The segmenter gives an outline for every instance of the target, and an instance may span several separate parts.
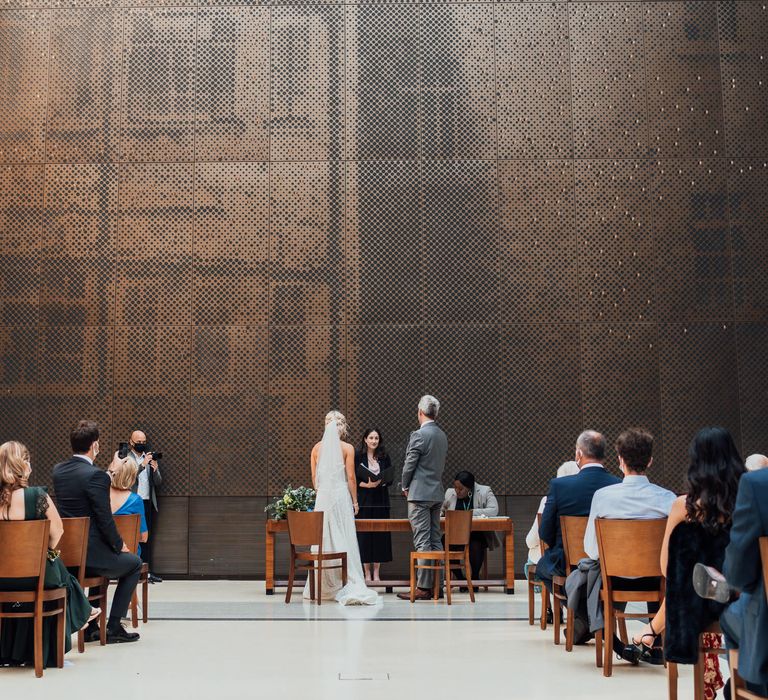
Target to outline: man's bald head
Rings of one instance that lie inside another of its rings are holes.
[[[140,430],[134,430],[131,435],[130,439],[132,443],[136,444],[137,443],[141,443],[146,442],[146,437],[145,433]]]

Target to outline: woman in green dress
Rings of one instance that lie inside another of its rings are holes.
[[[55,506],[43,487],[29,487],[28,482],[31,471],[29,452],[23,444],[13,441],[0,444],[0,520],[27,520],[48,519],[50,523],[49,556],[46,566],[45,588],[67,588],[65,651],[71,650],[71,635],[83,627],[100,613],[99,608],[92,608],[76,578],[72,576],[56,553],[55,548],[63,533],[63,524]],[[34,635],[32,618],[4,619],[0,628],[0,665],[34,665]],[[55,617],[43,619],[43,645],[44,667],[55,665],[56,653]],[[22,590],[34,587],[34,582],[16,579],[0,581],[0,588],[7,590]],[[32,604],[22,604],[28,610],[32,610]]]

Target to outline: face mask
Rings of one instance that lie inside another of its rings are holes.
[[[134,451],[139,454],[146,452],[147,444],[145,443],[134,444]]]

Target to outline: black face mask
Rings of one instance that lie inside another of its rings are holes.
[[[136,453],[141,454],[146,452],[147,447],[146,443],[138,443],[140,444],[135,444],[133,448]]]

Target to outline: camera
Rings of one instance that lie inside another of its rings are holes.
[[[161,452],[155,452],[157,453],[152,453],[153,457],[153,460],[161,460],[163,457],[163,453]]]
[[[118,449],[118,458],[122,460],[128,456],[129,450],[129,443],[125,442],[120,442]]]

